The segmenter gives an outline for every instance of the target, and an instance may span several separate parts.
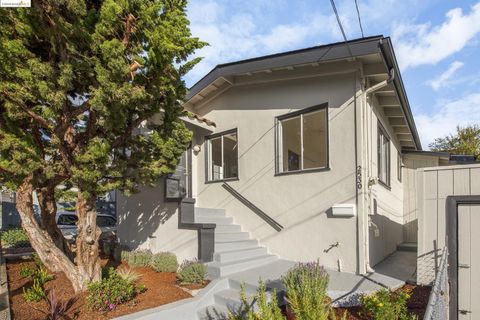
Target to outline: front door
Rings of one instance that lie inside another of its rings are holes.
[[[175,173],[169,174],[165,180],[165,199],[168,201],[179,201],[186,197],[191,197],[191,191],[192,179],[191,170],[192,166],[191,163],[192,159],[191,154],[191,148],[189,147],[183,154],[177,167]]]

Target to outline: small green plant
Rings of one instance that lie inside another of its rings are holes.
[[[140,250],[136,251],[133,251],[128,253],[126,261],[130,267],[134,268],[137,267],[142,267],[149,266],[152,258],[152,253],[148,250]]]
[[[166,252],[162,252],[164,253],[159,253],[152,256],[150,263],[150,265],[155,271],[160,272],[176,272],[178,267],[178,264],[177,259],[175,254]]]
[[[28,247],[30,246],[30,242],[27,234],[24,229],[20,228],[12,228],[1,232],[1,240],[3,245],[6,246],[14,248]]]
[[[124,280],[133,283],[137,281],[140,277],[140,275],[135,271],[127,267],[123,267],[116,270],[117,275],[123,279]]]
[[[73,306],[77,300],[77,298],[71,298],[67,300],[60,300],[55,294],[54,290],[50,290],[44,298],[47,304],[48,308],[46,311],[44,308],[35,308],[35,310],[39,311],[46,315],[46,320],[72,320],[75,318],[70,317],[68,313],[73,313],[72,310]]]
[[[28,288],[27,289],[23,288],[23,295],[24,299],[28,302],[37,302],[44,298],[45,294],[43,287],[42,287],[37,279],[35,279],[34,278],[32,287]]]
[[[116,273],[114,269],[110,268],[106,277],[99,281],[91,282],[88,286],[88,294],[86,298],[87,305],[93,310],[108,311],[115,309],[117,305],[127,302],[133,299],[136,295],[144,290],[144,286],[136,286],[134,282],[128,281],[124,279]]]
[[[413,320],[418,318],[414,315],[409,313],[407,307],[407,302],[410,296],[404,292],[391,292],[386,289],[381,289],[373,294],[362,296],[362,312],[371,319],[380,320]]]
[[[330,299],[327,295],[327,290],[329,281],[329,277],[324,268],[318,262],[300,263],[288,271],[288,273],[281,279],[286,289],[286,299],[288,303],[289,310],[293,312],[297,320],[307,320],[311,319],[320,320],[327,320],[332,314],[332,309],[330,303]]]
[[[53,280],[55,277],[53,275],[49,274],[45,267],[40,267],[35,271],[34,272],[33,276],[42,286],[47,282]]]
[[[264,281],[260,281],[259,284],[256,295],[249,299],[246,294],[245,287],[243,283],[241,285],[240,297],[241,301],[241,307],[237,310],[230,310],[228,316],[228,320],[283,320],[285,319],[278,305],[277,294],[275,290],[270,294],[271,298],[269,301]]]
[[[184,261],[179,268],[177,273],[177,277],[181,285],[198,284],[203,283],[207,274],[207,267],[203,263],[196,261]]]
[[[38,268],[45,268],[45,265],[44,264],[37,253],[34,253],[32,256],[32,258],[34,262]]]
[[[36,271],[36,270],[31,267],[27,265],[23,265],[25,266],[22,266],[19,273],[22,278],[26,278],[33,277]]]

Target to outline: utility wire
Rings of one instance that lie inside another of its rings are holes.
[[[355,2],[356,9],[358,18],[358,20],[361,32],[362,38],[364,38],[364,33],[362,25],[361,18],[358,5],[357,0],[354,0]]]
[[[350,56],[353,57],[353,55],[349,45],[348,42],[344,29],[340,20],[334,0],[330,0],[331,5],[336,17],[337,21],[338,24],[344,39],[345,43],[347,46]]]

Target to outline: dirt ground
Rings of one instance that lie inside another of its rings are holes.
[[[85,294],[75,295],[71,285],[64,273],[55,273],[55,279],[46,283],[45,286],[46,291],[50,290],[54,290],[56,295],[62,300],[67,300],[71,298],[77,299],[70,313],[71,318],[82,320],[103,319],[108,319],[154,307],[191,297],[191,295],[176,284],[176,273],[160,273],[156,272],[150,268],[135,268],[135,270],[140,276],[138,283],[144,285],[146,290],[140,294],[133,300],[124,304],[117,306],[115,310],[106,312],[95,311],[88,309],[85,303]],[[41,320],[45,319],[45,314],[41,312],[47,310],[47,305],[45,301],[35,302],[26,302],[22,296],[23,292],[22,287],[31,285],[31,280],[20,277],[20,270],[23,265],[35,266],[32,261],[20,260],[7,262],[7,272],[9,285],[10,301],[12,313],[12,319],[23,320]],[[122,266],[116,263],[109,262],[102,260],[103,265],[107,264],[116,267]]]

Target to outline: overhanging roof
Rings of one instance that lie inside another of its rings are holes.
[[[275,70],[287,69],[295,66],[316,65],[355,58],[365,59],[373,55],[380,57],[384,65],[381,71],[371,70],[372,83],[378,82],[377,76],[385,77],[393,70],[394,77],[389,85],[393,89],[388,93],[395,96],[383,96],[379,98],[380,102],[387,102],[386,107],[394,107],[387,110],[390,114],[386,114],[392,126],[396,126],[396,133],[403,149],[416,150],[421,150],[421,144],[395,56],[390,38],[379,35],[370,37],[357,39],[346,42],[340,42],[270,55],[218,65],[189,89],[186,99],[187,103],[197,104],[196,103],[220,93],[234,85],[235,77],[241,75],[249,75],[260,72],[271,72]],[[378,104],[383,107],[382,103]]]

